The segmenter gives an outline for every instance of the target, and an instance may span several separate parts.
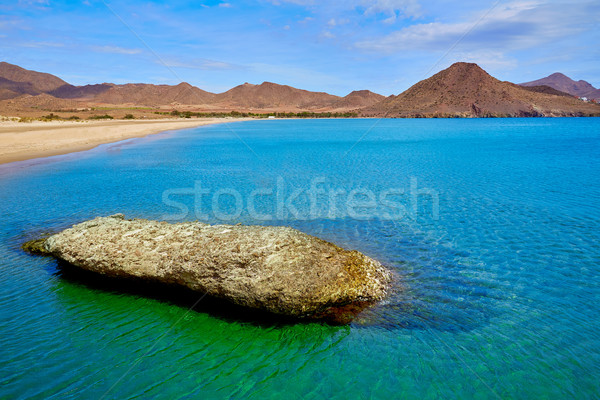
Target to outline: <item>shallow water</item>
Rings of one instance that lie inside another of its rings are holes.
[[[399,398],[598,398],[600,369],[600,119],[557,119],[441,120],[332,120],[257,121],[205,127],[107,145],[79,154],[0,166],[0,398],[8,398]],[[387,301],[363,313],[350,326],[330,326],[320,323],[286,324],[218,310],[202,302],[190,312],[195,299],[154,296],[72,276],[54,260],[25,254],[18,248],[23,241],[93,217],[119,212],[131,217],[235,223],[289,225],[381,260],[399,277]],[[348,212],[348,193],[373,193],[379,201],[382,192],[396,189],[397,214],[380,202]],[[311,184],[323,190],[310,197]],[[330,191],[343,191],[331,202]],[[277,196],[290,202],[278,205]]]

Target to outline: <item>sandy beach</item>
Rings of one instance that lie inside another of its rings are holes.
[[[5,121],[0,123],[0,164],[37,158],[64,154],[91,149],[99,145],[171,130],[183,129],[212,124],[235,122],[242,119],[222,118],[205,118],[207,119],[165,120],[127,120],[93,121],[78,122],[62,121],[43,122],[39,121],[29,123],[11,122]]]

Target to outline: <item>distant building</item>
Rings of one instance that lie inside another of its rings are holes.
[[[589,101],[587,97],[580,97],[579,99],[585,102],[588,102]]]

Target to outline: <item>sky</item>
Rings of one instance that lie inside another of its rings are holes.
[[[519,83],[538,79],[555,72],[561,72],[576,80],[583,79],[600,88],[600,1],[581,1],[419,0],[222,0],[191,1],[87,0],[82,1],[26,0],[0,0],[0,60],[38,71],[51,73],[75,85],[109,82],[130,83],[176,84],[185,81],[208,91],[219,93],[246,82],[257,84],[268,81],[314,91],[322,91],[343,96],[354,90],[368,89],[384,95],[396,94],[458,61],[475,62],[498,79]]]

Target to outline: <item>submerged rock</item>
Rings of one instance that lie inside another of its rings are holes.
[[[46,253],[82,269],[117,278],[137,278],[142,280],[179,285],[226,300],[238,305],[293,317],[323,317],[342,312],[346,319],[348,310],[356,311],[360,307],[382,299],[391,278],[390,273],[378,262],[356,251],[345,250],[333,244],[288,227],[209,225],[197,222],[189,222],[173,224],[141,219],[128,220],[120,214],[110,217],[100,217],[77,225],[44,239],[26,243],[23,249],[39,253]]]

